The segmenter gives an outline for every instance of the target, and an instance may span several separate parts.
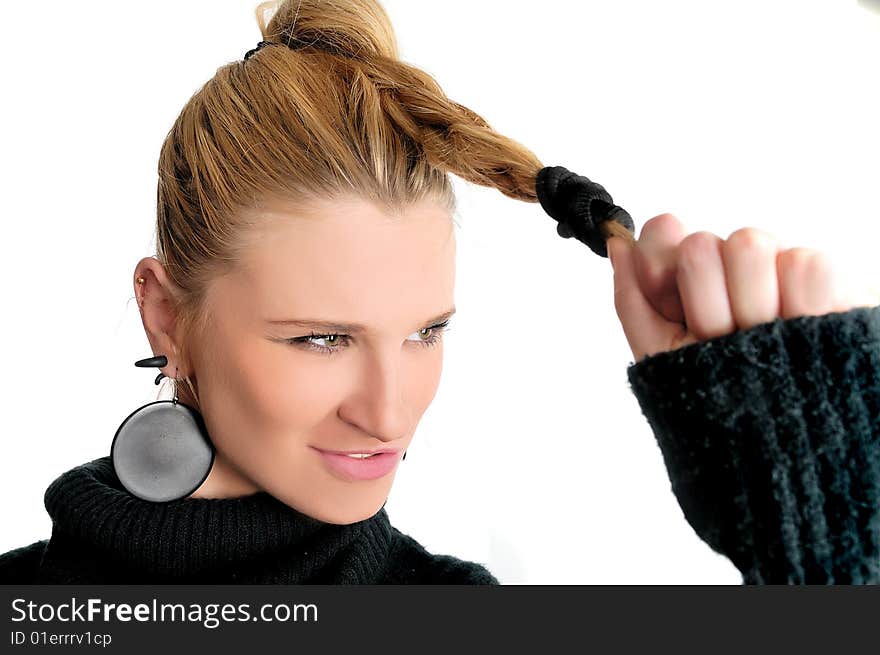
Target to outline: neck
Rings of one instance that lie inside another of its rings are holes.
[[[202,485],[188,497],[198,499],[212,499],[235,498],[250,495],[262,490],[242,472],[224,455],[217,451],[210,473]]]
[[[249,478],[224,455],[217,450],[211,470],[208,476],[199,488],[188,497],[195,499],[214,499],[235,498],[250,495],[261,490],[256,483]],[[200,412],[200,404],[194,397],[189,385],[180,382],[177,389],[179,401]]]

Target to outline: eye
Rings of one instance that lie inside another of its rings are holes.
[[[285,342],[310,350],[330,355],[338,353],[347,348],[350,342],[350,335],[330,334],[324,335],[312,333],[308,336],[285,339]],[[450,330],[449,326],[450,320],[448,319],[444,322],[423,328],[416,333],[422,337],[417,343],[421,346],[429,348],[437,345],[441,340],[444,333]],[[330,345],[326,346],[314,344],[313,340],[324,340]]]

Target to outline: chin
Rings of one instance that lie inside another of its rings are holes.
[[[335,525],[349,525],[363,521],[376,515],[380,508],[373,512],[369,512],[357,514],[344,513],[338,512],[331,512],[327,514],[320,512],[303,512],[314,519]]]
[[[286,494],[265,489],[272,495],[290,507],[314,519],[327,523],[337,525],[347,525],[359,522],[373,517],[384,507],[388,494],[384,492],[371,504],[367,503],[368,499],[360,497],[358,503],[337,501],[335,504],[329,501],[321,503],[304,505]]]
[[[327,523],[338,525],[347,525],[355,523],[371,518],[381,510],[384,505],[385,499],[377,505],[367,510],[358,512],[334,511],[332,509],[326,513],[321,512],[313,514],[306,512],[312,517]]]

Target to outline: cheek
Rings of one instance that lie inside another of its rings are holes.
[[[412,398],[422,412],[426,410],[435,396],[438,389],[442,372],[443,356],[443,347],[442,343],[437,346],[437,350],[426,356],[416,357],[409,375]]]
[[[237,354],[235,366],[240,373],[240,381],[233,393],[238,394],[244,410],[253,415],[254,419],[268,428],[285,426],[289,428],[295,424],[308,425],[324,416],[327,404],[333,402],[333,393],[322,380],[327,377],[327,365],[321,366],[316,357],[309,357],[291,351],[296,347],[268,342]]]
[[[212,420],[224,434],[244,434],[268,436],[278,433],[289,434],[300,426],[305,430],[326,413],[324,407],[331,396],[322,393],[319,368],[300,356],[287,350],[294,347],[267,341],[243,345],[244,339],[231,340],[225,347],[217,348],[215,352],[224,354],[213,359],[208,370],[209,378],[204,382],[205,392],[200,391],[204,405],[206,422]]]

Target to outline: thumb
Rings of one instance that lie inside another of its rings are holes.
[[[672,336],[680,330],[680,325],[668,321],[656,311],[644,294],[639,284],[635,263],[635,247],[620,237],[612,237],[607,240],[606,245],[613,266],[614,296],[615,308],[636,362],[646,355],[665,350]]]

